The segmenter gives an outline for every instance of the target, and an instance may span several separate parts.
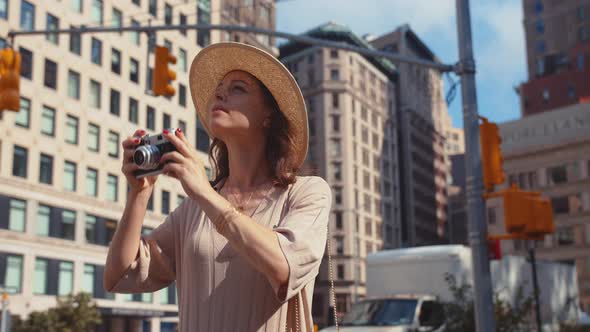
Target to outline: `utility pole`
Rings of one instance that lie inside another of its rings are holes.
[[[473,55],[473,48],[470,18],[469,0],[456,0],[456,9],[458,37],[459,59],[457,66],[456,73],[461,76],[461,89],[466,151],[465,157],[467,202],[467,213],[469,228],[469,241],[472,253],[473,272],[474,276],[475,311],[476,327],[478,332],[496,332],[495,313],[493,303],[492,285],[487,244],[487,228],[483,195],[483,185],[479,130],[479,121],[477,107],[477,100],[475,80],[475,63]]]
[[[6,292],[6,290],[2,290],[2,300],[1,298],[2,304],[2,313],[0,327],[0,332],[8,332],[8,296]]]

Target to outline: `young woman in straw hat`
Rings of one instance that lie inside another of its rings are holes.
[[[312,331],[311,310],[314,283],[326,246],[328,221],[331,204],[331,190],[325,181],[318,177],[300,177],[297,173],[305,159],[308,145],[308,131],[305,104],[297,83],[285,67],[273,56],[257,48],[239,43],[219,43],[205,48],[194,58],[190,72],[190,87],[193,101],[199,118],[213,140],[210,156],[216,172],[216,179],[210,183],[197,153],[181,131],[164,133],[179,151],[165,154],[161,162],[172,161],[164,166],[164,173],[178,180],[188,196],[150,235],[140,236],[147,205],[156,177],[137,179],[132,174],[138,168],[130,160],[140,132],[122,142],[125,150],[122,169],[130,186],[126,207],[109,248],[104,277],[105,289],[114,292],[154,292],[176,281],[179,307],[179,330],[184,331]]]

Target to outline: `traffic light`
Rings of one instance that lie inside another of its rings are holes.
[[[503,159],[500,148],[501,142],[501,138],[499,135],[499,130],[497,124],[489,122],[487,119],[482,117],[483,122],[480,126],[480,141],[484,184],[487,191],[493,190],[493,185],[503,183],[505,178],[502,167]]]
[[[20,100],[19,83],[20,77],[21,57],[19,53],[10,48],[6,48],[1,50],[0,51],[0,111],[5,110],[9,110],[18,112],[20,109]]]
[[[155,95],[160,96],[173,96],[175,93],[175,89],[169,82],[176,79],[176,72],[168,68],[169,63],[176,64],[176,57],[169,53],[168,47],[156,46],[155,53],[155,65],[152,80],[152,89]]]
[[[549,199],[541,197],[539,192],[522,191],[514,184],[503,191],[486,196],[489,197],[502,197],[504,213],[504,223],[506,231],[517,238],[526,239],[542,239],[545,234],[549,234],[554,232],[555,228],[551,203]]]

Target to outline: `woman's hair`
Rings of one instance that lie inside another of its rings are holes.
[[[295,183],[297,174],[299,169],[295,165],[295,143],[289,129],[289,123],[285,115],[281,112],[277,102],[271,93],[263,83],[256,79],[263,93],[265,105],[271,109],[270,122],[270,126],[266,130],[266,146],[265,157],[271,171],[274,184],[281,187],[286,187],[290,184]],[[217,183],[224,178],[228,177],[230,173],[228,153],[227,147],[223,141],[217,138],[214,138],[209,150],[209,158],[215,170],[215,177],[213,184]]]

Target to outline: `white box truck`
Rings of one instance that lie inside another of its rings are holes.
[[[346,332],[360,331],[381,332],[403,332],[432,331],[441,332],[445,330],[445,319],[442,303],[454,300],[445,279],[447,272],[453,276],[459,285],[463,283],[473,285],[471,250],[467,247],[459,245],[441,245],[382,251],[368,255],[366,260],[367,266],[366,284],[367,298],[352,305],[351,310],[343,317],[341,331]],[[537,260],[537,269],[540,293],[542,323],[549,332],[561,322],[577,320],[579,311],[576,266]],[[491,262],[491,274],[494,291],[499,293],[504,299],[514,302],[519,285],[523,284],[525,295],[533,295],[531,265],[526,258],[517,256],[506,256],[501,260]],[[336,331],[333,327],[321,331]]]

